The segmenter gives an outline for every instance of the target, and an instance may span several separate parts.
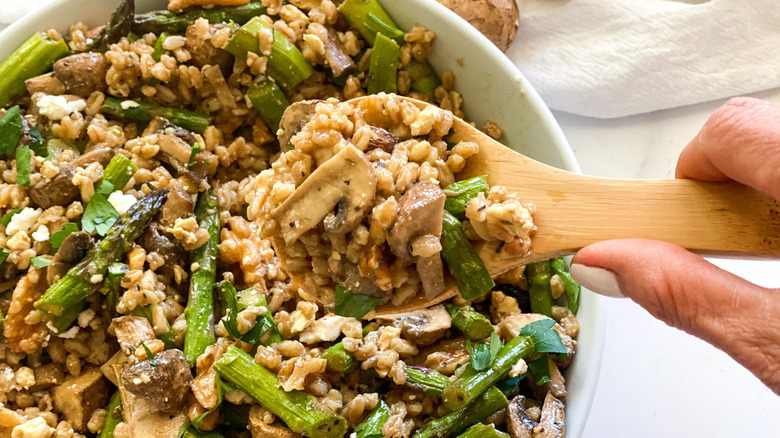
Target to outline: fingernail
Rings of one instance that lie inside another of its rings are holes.
[[[574,279],[580,283],[584,287],[592,291],[608,297],[619,298],[626,298],[622,292],[617,278],[615,274],[605,269],[587,266],[580,264],[572,264],[570,268],[570,272]]]

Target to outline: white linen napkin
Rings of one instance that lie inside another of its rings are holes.
[[[780,87],[780,5],[777,0],[689,0],[685,2],[670,0],[518,0],[521,16],[517,38],[507,53],[551,108],[587,116],[609,118],[669,108]]]

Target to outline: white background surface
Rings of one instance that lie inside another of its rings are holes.
[[[591,416],[585,430],[584,438],[608,437],[663,438],[685,437],[779,437],[780,399],[726,355],[702,342],[652,319],[644,310],[627,300],[606,300],[607,330],[603,366]],[[584,173],[601,176],[643,178],[664,178],[672,176],[678,154],[721,101],[612,120],[592,119],[560,113],[555,114],[572,146]],[[730,260],[715,260],[717,264],[763,286],[780,287],[780,262],[753,262]],[[780,104],[780,89],[755,95]],[[9,0],[0,0],[4,8],[7,2],[20,4]]]

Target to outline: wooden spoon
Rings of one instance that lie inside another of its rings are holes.
[[[780,204],[772,197],[735,182],[706,182],[680,179],[672,180],[636,180],[593,177],[565,171],[540,163],[502,145],[462,120],[454,118],[452,141],[470,141],[479,144],[479,153],[467,161],[467,166],[458,176],[458,180],[486,174],[490,185],[501,185],[518,194],[521,201],[535,204],[537,208],[534,221],[538,229],[532,236],[532,253],[522,257],[511,257],[497,251],[499,245],[491,241],[478,244],[477,249],[493,277],[527,263],[573,253],[587,245],[600,241],[624,238],[643,238],[670,242],[704,255],[731,255],[750,258],[761,258],[780,254]],[[407,304],[397,307],[386,305],[377,308],[374,316],[390,315],[425,308],[455,296],[457,289],[452,282],[445,292],[430,301],[418,296]],[[402,98],[422,108],[430,104],[408,98]]]

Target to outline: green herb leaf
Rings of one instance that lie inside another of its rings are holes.
[[[23,210],[22,208],[18,208],[9,211],[1,217],[0,218],[0,222],[3,226],[7,227],[12,219],[15,215]]]
[[[51,259],[46,258],[42,256],[31,257],[30,262],[33,267],[37,269],[41,269],[47,266],[51,263]]]
[[[1,248],[0,249],[0,266],[2,266],[5,262],[9,255],[9,254],[5,249]]]
[[[153,358],[155,357],[151,350],[147,347],[143,341],[141,343],[145,351],[147,356],[147,360],[153,368],[157,366],[156,360]]]
[[[519,383],[524,376],[520,375],[515,377],[508,377],[497,382],[496,382],[495,386],[504,393],[505,396],[508,396],[516,390]]]
[[[25,145],[16,149],[16,166],[17,176],[16,183],[21,186],[30,186],[30,179],[32,155],[29,146]]]
[[[85,208],[82,220],[82,228],[89,233],[97,232],[100,236],[104,236],[113,224],[117,221],[119,214],[113,206],[108,201],[105,196],[99,193],[95,193]]]
[[[476,371],[482,371],[489,368],[494,362],[503,345],[503,344],[499,336],[495,332],[491,334],[489,342],[483,343],[477,343],[472,346],[471,342],[467,339],[467,349],[470,355],[471,363]]]
[[[68,223],[63,224],[62,229],[52,234],[49,241],[53,249],[59,249],[63,242],[70,234],[79,230],[78,225],[75,223],[68,222]]]
[[[28,132],[28,134],[31,139],[29,146],[36,156],[44,157],[48,155],[48,151],[45,144],[46,142],[37,126],[33,126]]]
[[[197,155],[200,151],[200,144],[199,142],[195,142],[192,147],[191,149],[191,153],[187,164],[187,167],[192,167],[195,163],[195,159]]]
[[[360,294],[355,294],[339,285],[336,286],[335,309],[335,313],[340,316],[361,318],[376,308],[382,299]]]
[[[17,105],[7,110],[0,121],[0,155],[9,156],[13,153],[17,146],[22,135],[23,129],[22,117],[20,107]]]
[[[500,351],[503,346],[503,342],[497,333],[493,332],[490,337],[490,360],[491,366],[495,361]]]
[[[548,355],[544,353],[544,355],[528,364],[528,368],[530,372],[533,376],[536,382],[537,387],[551,381],[549,369]]]
[[[237,328],[237,320],[238,312],[244,309],[249,305],[258,305],[265,306],[266,304],[264,295],[251,289],[245,290],[239,293],[230,281],[225,280],[218,283],[217,287],[221,292],[220,296],[225,314],[222,320],[225,328],[234,339],[240,340],[255,345],[267,331],[269,335],[263,345],[268,345],[282,341],[280,333],[269,311],[262,315],[258,315],[254,327],[242,335]],[[252,301],[248,304],[243,301]],[[252,297],[247,297],[247,295],[252,295]]]
[[[105,196],[107,196],[111,194],[114,190],[114,186],[115,185],[108,181],[103,180],[105,181],[101,181],[101,183],[97,190],[97,193],[99,193]]]
[[[551,319],[546,318],[541,320],[530,323],[523,327],[520,332],[520,336],[527,336],[532,339],[536,353],[568,353],[564,345],[558,332],[553,329],[555,321]]]

